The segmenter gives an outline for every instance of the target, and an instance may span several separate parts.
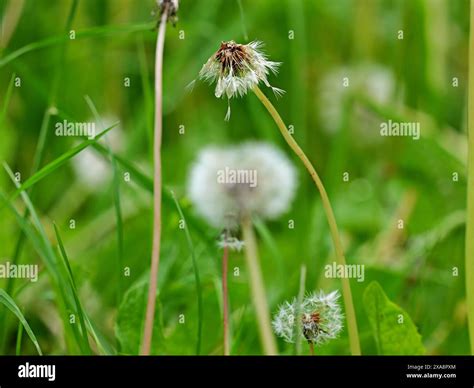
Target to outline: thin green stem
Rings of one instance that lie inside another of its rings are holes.
[[[265,291],[263,278],[259,262],[257,244],[251,220],[248,216],[242,220],[242,228],[245,247],[245,253],[247,268],[249,272],[249,278],[252,298],[255,309],[260,336],[265,354],[268,355],[277,355],[277,348],[271,325],[271,321]]]
[[[162,97],[163,87],[162,83],[164,42],[165,36],[168,11],[166,6],[162,13],[157,37],[155,59],[155,113],[154,136],[154,193],[153,238],[150,277],[146,314],[141,351],[141,355],[149,355],[151,350],[154,320],[160,253],[161,227],[161,205],[162,183],[161,158],[162,126]]]
[[[230,342],[229,319],[229,304],[228,281],[228,264],[229,248],[225,243],[223,250],[222,269],[222,281],[223,303],[223,331],[224,355],[226,356],[230,355]]]
[[[23,326],[21,322],[19,320],[18,325],[17,335],[16,346],[16,354],[17,356],[21,355],[22,336],[23,334]]]
[[[245,22],[245,17],[243,8],[241,0],[237,0],[240,14],[241,22],[242,25],[243,37],[245,41],[248,41],[248,37],[247,30]]]
[[[301,148],[290,134],[286,126],[278,112],[272,104],[259,88],[255,87],[253,91],[268,111],[274,120],[286,142],[302,162],[310,174],[321,196],[323,207],[325,211],[336,253],[338,264],[346,265],[346,262],[336,221],[326,190],[319,176],[311,163]],[[352,355],[361,355],[359,338],[356,319],[349,279],[343,277],[342,282],[342,290],[346,313],[350,347]]]
[[[297,356],[301,354],[301,342],[302,338],[301,334],[303,331],[302,321],[299,317],[303,316],[302,315],[301,307],[303,302],[305,291],[306,285],[305,287],[306,279],[306,266],[302,264],[300,271],[300,279],[299,290],[297,300],[297,305],[296,312],[295,316],[298,317],[296,321],[297,323],[294,328],[295,332],[294,335],[295,341],[295,345],[294,352]]]
[[[7,47],[17,27],[23,12],[25,0],[18,0],[16,1],[10,0],[3,11],[3,15],[0,21],[1,30],[0,41],[0,53]]]
[[[471,70],[474,65],[474,1],[471,0],[470,19],[470,36],[469,59],[470,70],[469,75],[468,113],[468,169],[467,192],[467,198],[466,241],[466,254],[465,258],[466,278],[466,289],[468,320],[471,354],[474,354],[474,72]]]

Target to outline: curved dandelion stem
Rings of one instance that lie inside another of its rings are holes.
[[[268,111],[274,120],[286,142],[302,162],[310,174],[316,186],[320,193],[323,206],[329,225],[332,238],[335,248],[338,264],[345,265],[346,262],[336,221],[330,202],[328,195],[320,178],[312,164],[298,144],[290,134],[278,111],[258,87],[254,87],[253,91]],[[361,353],[356,319],[349,279],[342,277],[342,290],[346,313],[350,347],[352,355],[360,355]]]
[[[161,226],[161,194],[162,190],[161,157],[162,123],[162,84],[163,62],[164,42],[168,12],[166,6],[162,13],[156,44],[155,75],[155,113],[154,136],[154,198],[153,203],[154,207],[153,226],[153,239],[151,263],[149,288],[143,337],[142,339],[141,350],[141,355],[149,355],[151,350],[155,311],[156,296],[160,254]]]
[[[249,273],[249,278],[253,304],[254,304],[260,336],[265,354],[268,355],[277,355],[277,348],[271,325],[271,321],[268,308],[268,304],[265,293],[263,278],[259,263],[256,239],[251,220],[248,216],[242,220],[242,227],[244,242],[246,262]]]

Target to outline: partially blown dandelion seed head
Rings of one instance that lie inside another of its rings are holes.
[[[222,249],[227,248],[233,251],[235,251],[240,252],[243,248],[245,244],[244,241],[242,241],[237,238],[232,236],[227,236],[225,232],[221,236],[217,243],[218,247]]]
[[[216,83],[215,94],[217,98],[226,97],[229,99],[244,96],[247,92],[255,87],[261,82],[272,89],[276,96],[281,96],[285,91],[271,86],[267,78],[270,72],[276,74],[280,63],[268,60],[267,56],[261,51],[262,43],[258,41],[251,42],[245,45],[231,41],[227,42],[222,42],[219,49],[203,66],[199,74],[200,78],[211,83]],[[225,118],[229,119],[230,110]]]
[[[269,144],[257,142],[248,142],[237,146],[225,148],[211,147],[204,149],[199,155],[190,172],[188,182],[188,195],[199,213],[212,225],[216,227],[229,229],[236,228],[243,216],[254,215],[273,220],[287,210],[294,196],[296,187],[296,172],[294,167],[288,159],[280,150]]]
[[[157,3],[159,8],[160,14],[167,12],[167,16],[170,21],[174,24],[177,22],[177,14],[179,7],[179,0],[157,0]]]
[[[299,307],[297,297],[290,302],[286,301],[279,308],[273,319],[272,325],[276,334],[288,342],[293,343],[299,338],[303,338],[309,342],[318,345],[322,345],[333,339],[337,338],[343,327],[343,316],[338,301],[340,295],[337,290],[327,294],[321,291],[318,293],[312,293],[306,296]],[[295,318],[299,312],[300,320]]]

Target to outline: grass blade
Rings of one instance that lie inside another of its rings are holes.
[[[119,306],[123,295],[123,287],[122,276],[124,259],[123,224],[123,220],[121,207],[120,184],[119,174],[118,169],[117,162],[111,154],[111,161],[113,169],[113,181],[112,183],[113,187],[114,209],[115,209],[117,237],[118,251],[117,263],[118,269],[117,273],[118,277],[118,289],[117,306]]]
[[[39,355],[42,355],[42,352],[40,346],[36,337],[21,311],[12,298],[2,289],[0,289],[0,302],[8,308],[18,319],[23,326],[26,332],[33,343]]]
[[[469,72],[468,101],[468,162],[467,195],[467,203],[465,245],[465,268],[466,296],[468,316],[468,329],[470,341],[470,349],[471,355],[474,355],[474,261],[474,73]],[[474,22],[474,5],[471,1],[470,17],[471,27],[469,45],[469,56],[471,67],[474,62],[474,31],[472,27]]]
[[[256,217],[254,220],[254,224],[256,231],[270,251],[274,260],[277,264],[279,277],[283,283],[287,277],[287,273],[285,271],[285,267],[284,265],[285,261],[280,250],[277,245],[275,240],[270,231],[266,225],[261,219]]]
[[[121,208],[120,191],[120,182],[118,172],[117,163],[108,144],[106,148],[111,162],[113,173],[113,178],[112,180],[114,205],[116,220],[117,242],[118,247],[117,264],[117,309],[120,305],[123,293],[122,275],[123,267],[123,221]],[[98,111],[90,96],[85,96],[85,100],[92,112],[97,122],[103,131],[105,129]]]
[[[13,213],[23,232],[30,241],[35,249],[42,259],[51,277],[53,287],[58,295],[58,306],[61,316],[67,317],[67,308],[72,304],[70,300],[69,295],[65,293],[64,273],[61,273],[60,269],[57,264],[57,258],[47,236],[36,211],[27,193],[23,190],[21,196],[26,206],[28,213],[31,214],[32,221],[37,230],[39,235],[37,235],[33,227],[28,223],[26,218],[19,213],[3,193],[0,192],[0,199]],[[4,162],[4,167],[13,183],[18,187],[19,183],[15,180],[12,172],[8,165]],[[65,319],[63,322],[65,333],[71,333],[71,325]],[[70,339],[67,335],[65,339]]]
[[[130,174],[134,179],[134,181],[147,191],[153,194],[153,182],[151,178],[142,172],[131,163],[125,159],[113,153],[115,160],[124,167]],[[104,146],[98,143],[94,143],[92,146],[98,151],[106,157],[108,156],[109,152]]]
[[[82,347],[86,354],[91,354],[91,351],[88,339],[87,328],[86,328],[84,316],[85,314],[79,299],[77,289],[73,275],[65,248],[59,233],[59,231],[55,223],[53,223],[54,228],[56,236],[58,243],[60,253],[63,260],[63,263],[67,271],[69,283],[76,306],[77,313],[78,315],[82,333]]]
[[[76,39],[103,36],[107,36],[119,34],[130,34],[136,32],[150,31],[154,27],[153,23],[140,23],[138,24],[110,26],[101,26],[83,30],[76,33]],[[20,48],[5,56],[4,58],[0,59],[0,68],[11,62],[17,58],[30,52],[49,47],[54,46],[70,39],[68,34],[62,34],[28,44]]]
[[[247,30],[245,22],[245,16],[244,11],[241,0],[237,0],[238,5],[239,9],[242,27],[243,37],[245,41],[248,41],[248,37]]]
[[[39,232],[40,237],[38,238],[32,229],[27,230],[27,235],[33,243],[38,249],[39,253],[43,255],[46,266],[50,269],[57,282],[59,278],[57,270],[56,272],[57,264],[56,258],[47,238],[46,233],[41,223],[38,215],[28,195],[25,191],[21,191],[21,196],[31,217],[33,225]],[[18,189],[19,184],[16,180],[13,173],[7,163],[3,163],[4,168],[12,181]],[[26,228],[28,224],[26,218],[22,217],[23,221],[20,225]],[[7,200],[9,207],[14,210],[17,217],[21,217],[20,215]]]
[[[137,183],[141,187],[153,195],[153,180],[134,165],[126,159],[110,151],[100,143],[96,142],[90,145],[104,156],[103,157],[109,158],[111,156],[133,177],[133,181]],[[205,242],[208,247],[214,246],[215,242],[214,240],[215,236],[210,236],[207,230],[199,219],[183,210],[189,226],[196,231],[197,235]],[[174,207],[174,202],[169,190],[165,186],[162,191],[162,196],[163,204],[169,207],[169,208]],[[58,115],[61,117],[70,121],[78,121],[62,110],[58,110]]]
[[[89,139],[85,141],[77,146],[72,148],[42,168],[36,173],[25,181],[15,192],[12,196],[13,199],[21,192],[31,187],[38,182],[53,172],[64,164],[70,159],[87,147],[95,143],[109,131],[119,123],[117,123],[98,134],[93,139]]]
[[[180,205],[173,192],[171,190],[171,195],[173,199],[179,214],[180,218],[184,221],[185,227],[184,229],[188,246],[191,254],[192,261],[195,278],[197,295],[198,313],[198,327],[196,349],[196,354],[200,355],[202,336],[203,310],[202,301],[202,290],[201,285],[198,265],[194,247],[187,225],[186,220],[183,213]]]
[[[132,176],[134,181],[151,194],[153,193],[153,183],[152,179],[141,171],[131,163],[124,158],[116,154],[112,153],[113,158]],[[210,246],[214,246],[214,237],[209,237],[208,231],[203,227],[201,222],[194,216],[183,211],[190,227],[195,230],[202,240]],[[169,207],[174,206],[174,200],[169,190],[165,187],[162,192],[163,203]],[[91,145],[105,157],[108,157],[109,151],[104,146],[99,143],[95,143]]]
[[[13,74],[9,83],[5,97],[3,108],[0,114],[0,129],[3,125],[3,121],[4,122],[9,104],[12,94],[14,82],[16,75],[17,74]]]
[[[145,46],[144,42],[142,37],[137,41],[138,51],[138,57],[140,68],[140,75],[142,83],[142,87],[143,93],[147,127],[147,133],[148,139],[150,146],[149,150],[151,158],[153,154],[153,124],[154,115],[153,100],[153,87],[149,81],[147,65]]]
[[[17,333],[16,350],[16,356],[21,355],[21,348],[23,332],[23,326],[20,321],[19,321]]]

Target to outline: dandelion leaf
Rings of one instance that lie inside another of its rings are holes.
[[[143,332],[148,289],[148,282],[144,279],[132,285],[125,294],[122,302],[119,308],[115,330],[116,336],[120,346],[120,353],[134,355],[139,354]],[[162,327],[162,308],[157,294],[153,335],[151,354],[161,354],[165,353],[163,332]]]
[[[376,282],[372,282],[367,287],[364,293],[364,303],[366,312],[372,329],[379,354],[384,355],[418,355],[426,353],[421,338],[415,325],[409,315],[400,307],[388,299],[381,286]]]

